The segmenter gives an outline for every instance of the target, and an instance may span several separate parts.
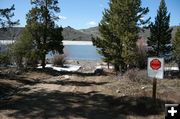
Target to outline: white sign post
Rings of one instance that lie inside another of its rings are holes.
[[[147,68],[148,72],[148,77],[154,78],[153,79],[153,87],[152,91],[153,89],[152,93],[152,97],[154,100],[155,102],[156,100],[156,92],[157,82],[157,78],[159,79],[163,79],[164,73],[164,59],[162,58],[151,57],[153,58],[148,58],[148,70]]]

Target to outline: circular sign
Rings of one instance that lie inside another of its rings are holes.
[[[161,64],[160,60],[156,59],[154,59],[150,62],[150,66],[153,70],[157,70],[161,68]]]

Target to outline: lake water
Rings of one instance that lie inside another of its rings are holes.
[[[101,60],[102,56],[98,54],[97,49],[95,46],[93,46],[91,42],[83,41],[85,42],[81,41],[79,42],[73,41],[69,43],[69,42],[64,43],[64,51],[67,55],[67,59],[76,60]],[[51,52],[45,57],[50,58],[54,57],[53,56]],[[78,45],[79,44],[81,45]]]
[[[77,60],[100,60],[101,58],[101,57],[98,53],[95,46],[89,45],[66,45],[65,48],[66,53],[67,51],[68,57],[66,58],[70,59]]]
[[[64,49],[64,50],[67,55],[67,59],[78,60],[101,60],[102,56],[98,54],[97,49],[95,46],[94,47],[92,41],[63,41],[63,44],[65,48]],[[5,45],[13,43],[15,41],[9,40],[0,40],[0,44],[5,44]],[[52,52],[49,52],[46,56],[46,58],[52,58],[53,56]]]

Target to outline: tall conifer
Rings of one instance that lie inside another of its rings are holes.
[[[31,4],[35,6],[29,11],[29,12],[27,15],[27,25],[26,27],[29,31],[33,37],[34,42],[42,62],[41,64],[44,69],[46,64],[45,65],[46,54],[50,51],[58,52],[59,53],[63,53],[63,45],[62,41],[63,39],[62,32],[63,28],[62,27],[58,27],[54,22],[60,18],[55,14],[60,12],[60,9],[58,5],[58,0],[31,0]]]
[[[168,45],[171,44],[171,34],[172,30],[169,26],[170,18],[170,12],[169,15],[167,9],[166,5],[165,0],[161,0],[159,8],[157,12],[157,15],[155,19],[155,23],[151,23],[150,28],[150,37],[148,38],[148,42],[147,42],[149,47],[151,47],[151,50],[148,51],[148,55],[151,56],[156,56],[161,57],[166,55],[166,54],[171,52],[171,47]]]
[[[126,71],[128,67],[135,65],[136,59],[136,42],[138,38],[138,34],[140,29],[139,25],[141,25],[147,23],[149,19],[145,21],[142,20],[142,17],[148,12],[148,8],[142,8],[141,5],[141,0],[110,0],[109,7],[109,9],[106,9],[103,14],[103,17],[99,25],[99,30],[101,34],[101,38],[98,38],[94,40],[94,44],[99,48],[100,48],[99,52],[104,56],[104,60],[110,62],[114,65],[116,70]]]
[[[177,33],[176,31],[175,38],[173,43],[174,53],[175,59],[178,65],[179,69],[180,69],[180,26],[177,27]],[[180,72],[180,70],[178,71]]]

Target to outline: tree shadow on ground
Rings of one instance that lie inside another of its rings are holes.
[[[165,102],[162,100],[158,99],[156,104],[150,97],[133,97],[131,96],[117,97],[101,94],[97,93],[99,92],[79,93],[64,92],[56,91],[48,92],[44,90],[40,90],[40,91],[29,94],[21,94],[22,98],[21,100],[7,104],[0,105],[0,113],[4,110],[17,110],[5,115],[8,117],[13,118],[23,119],[26,118],[32,118],[32,119],[36,118],[41,119],[54,118],[59,119],[57,118],[64,119],[75,118],[98,119],[119,119],[121,115],[125,115],[120,119],[125,119],[128,115],[132,115],[146,117],[146,116],[155,115],[161,114],[164,110],[164,104],[167,103],[173,103],[171,102]]]
[[[66,86],[66,85],[73,86],[87,86],[100,85],[104,85],[108,83],[109,82],[101,82],[87,81],[78,81],[64,80],[57,80],[59,81],[54,81],[42,82],[45,84],[54,84]]]
[[[30,78],[28,76],[28,78],[24,76],[13,75],[15,76],[11,77],[7,76],[5,77],[1,77],[0,76],[1,80],[6,80],[6,79],[10,80],[14,80],[25,85],[34,85],[40,82],[40,79],[36,79]]]
[[[98,76],[93,72],[89,72],[89,73],[74,71],[76,72],[64,71],[58,71],[54,70],[51,68],[47,68],[43,69],[31,69],[34,71],[42,73],[42,72],[47,74],[50,75],[54,76],[65,75],[75,75],[73,74],[80,76]],[[103,75],[107,75],[104,73],[100,74]]]
[[[2,83],[0,83],[0,100],[5,99],[3,98],[8,97],[12,95],[16,92],[17,92],[17,88],[12,86],[8,84]]]
[[[16,79],[18,78],[18,76],[14,74],[9,74],[11,73],[7,74],[9,73],[0,73],[0,78],[3,79],[13,79],[11,80]]]

